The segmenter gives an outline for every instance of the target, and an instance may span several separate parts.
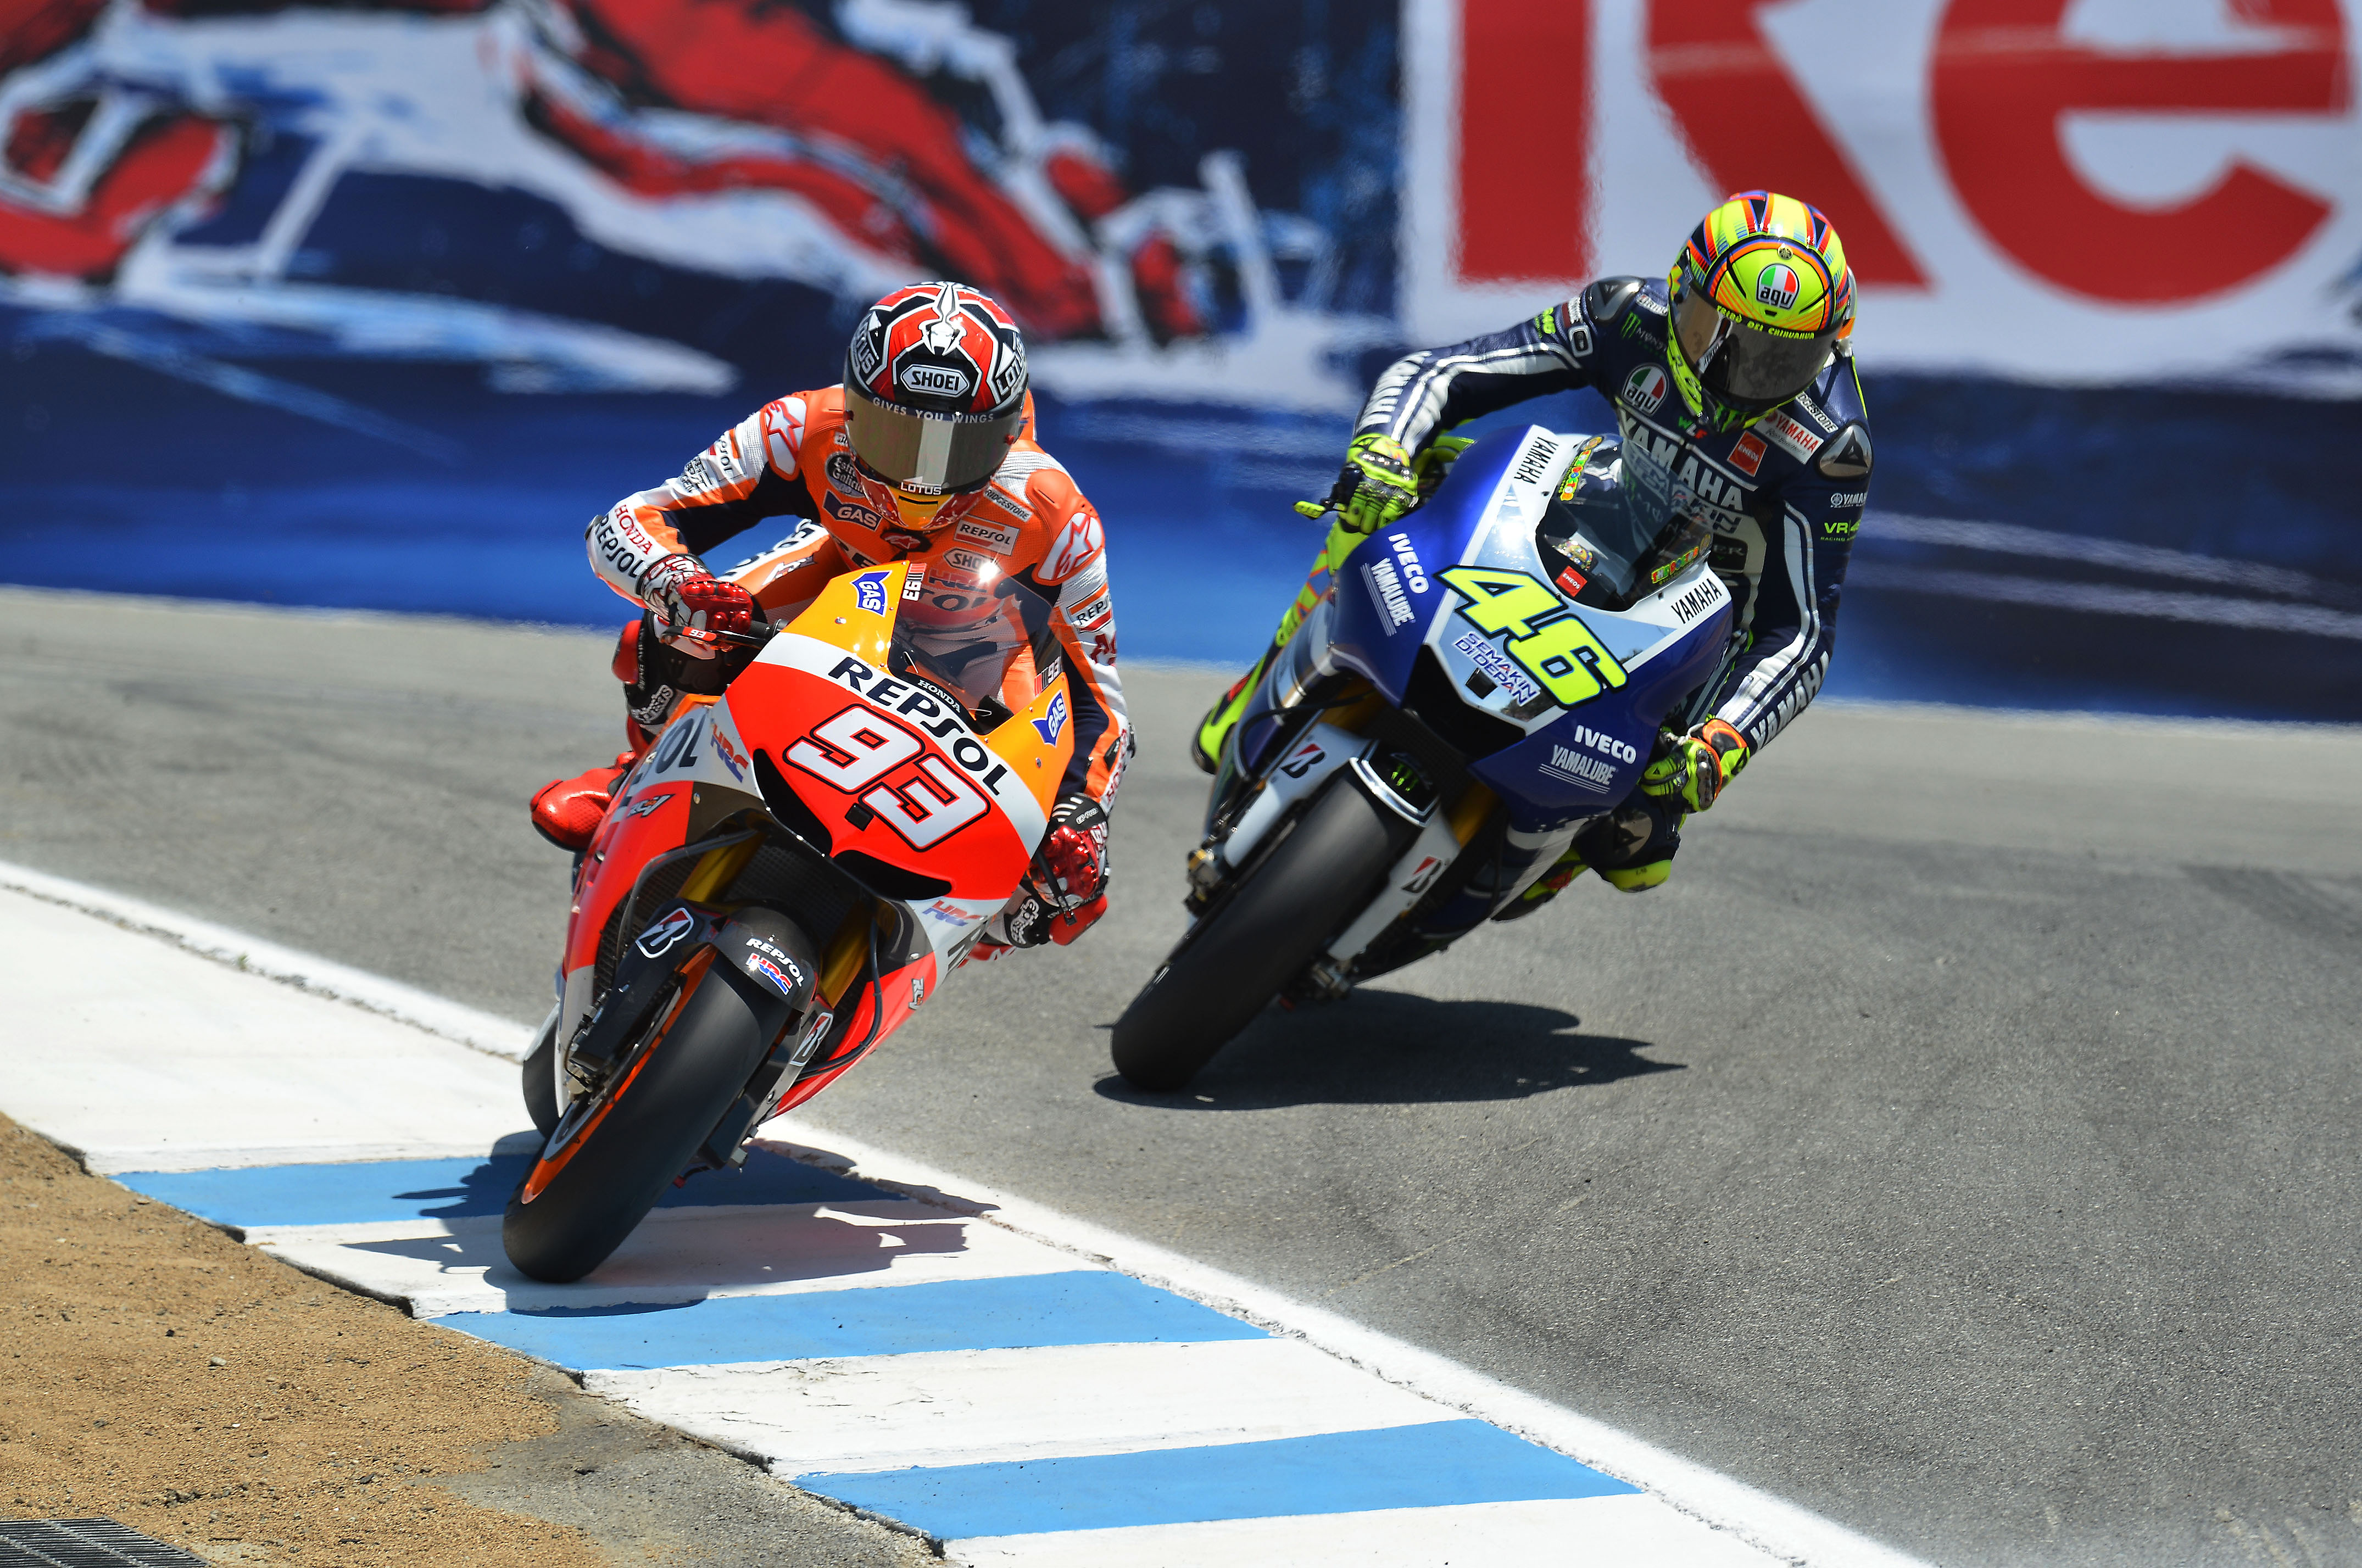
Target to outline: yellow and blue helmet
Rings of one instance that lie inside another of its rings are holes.
[[[1694,230],[1667,276],[1672,330],[1668,336],[1668,370],[1692,414],[1720,430],[1742,428],[1811,385],[1854,323],[1854,282],[1838,235],[1823,213],[1796,198],[1757,190],[1732,195],[1708,214]]]

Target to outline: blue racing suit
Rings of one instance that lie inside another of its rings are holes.
[[[1854,363],[1843,346],[1809,388],[1741,431],[1718,433],[1693,421],[1666,369],[1667,295],[1663,280],[1602,278],[1571,299],[1507,330],[1406,356],[1381,376],[1361,414],[1354,433],[1386,435],[1412,453],[1457,424],[1533,397],[1590,385],[1615,403],[1622,444],[1624,482],[1634,504],[1696,516],[1715,530],[1710,564],[1734,595],[1734,638],[1683,721],[1683,728],[1719,716],[1758,751],[1809,703],[1826,677],[1845,569],[1864,513],[1872,458],[1868,424]]]

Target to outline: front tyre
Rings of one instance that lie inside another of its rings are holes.
[[[1151,1093],[1177,1091],[1325,948],[1335,933],[1363,908],[1397,855],[1401,823],[1341,776],[1236,890],[1193,930],[1117,1021],[1112,1033],[1113,1064],[1129,1083]]]
[[[527,1276],[551,1283],[569,1283],[591,1272],[619,1246],[683,1171],[751,1077],[767,1050],[756,1007],[740,988],[752,985],[726,965],[712,963],[710,951],[683,966],[686,996],[659,1009],[647,1041],[622,1063],[612,1084],[590,1105],[572,1107],[557,1147],[546,1147],[508,1203],[502,1228],[503,1247],[511,1263]]]
[[[558,1123],[560,1113],[556,1088],[556,1039],[561,1008],[554,1005],[544,1025],[536,1043],[522,1066],[522,1087],[525,1107],[537,1132],[546,1140]]]

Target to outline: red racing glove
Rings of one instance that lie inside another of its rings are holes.
[[[709,659],[717,657],[724,646],[717,634],[749,634],[756,604],[743,586],[713,578],[692,555],[674,556],[650,569],[641,581],[641,597],[658,616],[658,640],[691,657]]]
[[[1052,812],[1052,826],[1037,850],[1028,872],[1028,883],[1054,906],[1071,910],[1099,897],[1107,878],[1109,818],[1097,801],[1075,796],[1058,803]]]
[[[1064,946],[1077,937],[1105,912],[1108,873],[1108,815],[1098,803],[1085,797],[1070,797],[1054,808],[1051,828],[1036,852],[1024,882],[999,918],[1010,947],[1031,947],[1051,941]]]

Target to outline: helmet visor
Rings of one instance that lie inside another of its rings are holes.
[[[893,485],[922,491],[954,492],[972,489],[988,480],[1006,458],[1010,436],[1019,429],[1022,417],[1022,404],[999,416],[924,415],[880,403],[850,381],[845,387],[849,437],[855,455],[877,476]]]
[[[1838,330],[1804,337],[1783,335],[1736,320],[1694,288],[1683,288],[1673,307],[1674,334],[1681,351],[1708,392],[1733,407],[1752,412],[1770,409],[1809,387],[1827,361]]]

